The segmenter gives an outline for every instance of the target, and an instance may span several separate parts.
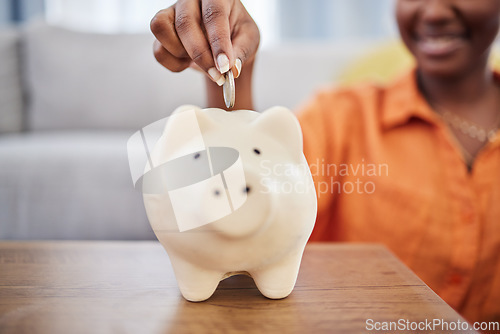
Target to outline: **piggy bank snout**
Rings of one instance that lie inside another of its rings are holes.
[[[266,185],[262,183],[258,174],[245,171],[245,179],[233,185],[227,184],[227,189],[235,189],[232,191],[228,191],[228,196],[234,205],[230,214],[216,221],[212,224],[215,231],[221,235],[230,238],[239,238],[251,235],[255,233],[265,226],[270,219],[272,214],[271,194]],[[213,196],[219,196],[223,194],[217,192],[218,189],[214,189]]]

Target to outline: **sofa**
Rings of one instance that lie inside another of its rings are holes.
[[[205,105],[204,80],[203,75],[190,69],[181,73],[172,73],[157,64],[152,53],[152,34],[101,34],[73,31],[39,22],[33,22],[25,26],[1,30],[0,35],[0,194],[0,239],[19,240],[48,239],[103,240],[137,240],[155,238],[145,215],[141,193],[134,190],[127,159],[127,140],[135,131],[165,116],[182,104]],[[320,86],[335,82],[346,66],[372,46],[368,43],[344,43],[337,45],[301,42],[262,48],[256,61],[254,91],[257,111],[262,111],[274,105],[281,105],[295,109]]]

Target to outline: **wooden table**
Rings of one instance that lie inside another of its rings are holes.
[[[377,245],[355,244],[311,244],[306,248],[296,288],[288,298],[281,300],[269,300],[261,295],[250,278],[245,276],[236,276],[221,282],[217,291],[208,301],[200,303],[187,302],[181,296],[167,255],[158,242],[0,242],[0,333],[181,333],[227,333],[232,332],[251,333],[383,333],[387,331],[366,330],[368,318],[378,322],[405,319],[412,321],[430,321],[434,318],[455,321],[464,320],[446,304],[384,247]],[[412,333],[433,332],[424,330]]]

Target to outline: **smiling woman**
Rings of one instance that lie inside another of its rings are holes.
[[[489,54],[489,49],[498,32],[500,16],[500,2],[484,0],[476,1],[453,1],[451,5],[443,1],[427,1],[401,0],[397,2],[396,15],[402,39],[415,57],[422,73],[455,79],[473,71],[483,71],[486,66]]]
[[[460,120],[461,127],[452,127],[451,130],[460,144],[468,164],[470,165],[486,142],[477,139],[472,128],[479,129],[487,133],[498,128],[498,111],[500,107],[500,87],[495,81],[488,63],[491,47],[498,33],[500,22],[500,2],[495,0],[467,1],[424,1],[398,0],[396,10],[396,15],[402,39],[418,62],[420,87],[429,102],[440,115],[447,115],[452,111],[456,118]]]

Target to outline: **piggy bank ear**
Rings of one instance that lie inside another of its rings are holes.
[[[167,132],[176,137],[184,137],[193,135],[193,131],[187,131],[193,128],[197,129],[198,128],[203,132],[215,126],[215,122],[199,107],[194,105],[182,105],[175,110],[171,115],[165,127],[164,133]]]
[[[285,146],[290,148],[290,152],[299,159],[302,157],[303,143],[302,132],[298,121],[296,117],[288,108],[277,106],[269,109],[263,112],[260,117],[255,120],[254,126],[261,131],[274,138]]]
[[[171,159],[176,158],[189,153],[201,151],[206,149],[203,139],[203,133],[216,126],[215,122],[199,107],[191,105],[185,105],[176,109],[168,119],[164,128],[162,136],[160,140],[162,143],[162,150],[163,154]]]
[[[189,111],[197,111],[201,110],[201,108],[197,106],[193,105],[184,105],[180,106],[173,111],[171,115],[174,115],[182,113]]]

